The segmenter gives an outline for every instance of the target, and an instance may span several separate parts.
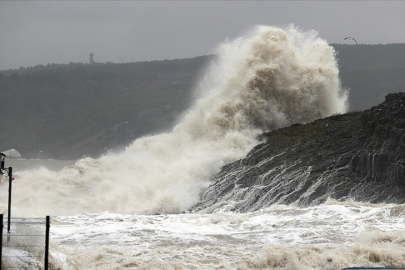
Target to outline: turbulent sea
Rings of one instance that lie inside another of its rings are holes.
[[[53,268],[58,269],[340,269],[351,266],[378,266],[405,267],[405,205],[370,204],[363,202],[327,200],[324,204],[304,208],[292,205],[275,205],[255,212],[243,213],[232,211],[231,203],[209,214],[187,212],[198,201],[200,193],[211,184],[212,176],[219,172],[222,166],[245,156],[259,142],[258,137],[261,133],[296,123],[303,123],[338,113],[344,113],[347,108],[347,91],[341,88],[335,50],[314,31],[304,32],[292,26],[284,29],[260,25],[244,36],[218,46],[218,57],[207,69],[196,84],[194,105],[180,117],[177,124],[168,132],[137,139],[122,152],[107,154],[98,159],[86,158],[76,161],[6,160],[8,166],[13,166],[16,179],[13,185],[13,216],[31,217],[51,215],[51,262]],[[1,208],[6,212],[7,200],[7,188],[4,184],[0,191]]]

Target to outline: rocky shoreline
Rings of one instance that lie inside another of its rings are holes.
[[[323,202],[327,199],[366,201],[374,203],[405,203],[405,93],[396,93],[387,95],[384,102],[368,110],[332,116],[306,124],[299,124],[267,133],[262,135],[263,143],[255,147],[245,158],[224,166],[220,172],[212,178],[213,184],[201,194],[201,201],[190,211],[212,212],[219,208],[227,207],[231,210],[244,212],[257,210],[273,204],[294,204],[302,206],[315,205]]]

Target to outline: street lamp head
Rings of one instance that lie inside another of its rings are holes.
[[[4,158],[7,156],[3,153],[0,153],[0,159],[1,165],[0,174],[2,174],[2,170],[4,169]]]

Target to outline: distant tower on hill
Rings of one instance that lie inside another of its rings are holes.
[[[94,54],[92,53],[89,54],[90,58],[90,64],[95,64],[94,58]]]

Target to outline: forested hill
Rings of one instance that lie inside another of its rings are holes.
[[[93,156],[99,155],[107,149],[117,149],[126,145],[134,139],[143,135],[168,130],[191,102],[194,84],[198,82],[198,76],[214,57],[209,55],[190,59],[156,61],[118,64],[110,63],[82,64],[84,63],[56,64],[11,70],[0,72],[1,115],[0,120],[0,151],[15,148],[26,158],[51,158],[68,159],[80,157],[84,155]],[[405,91],[405,44],[373,45],[349,45],[335,44],[343,87],[350,88],[350,108],[354,110],[365,109],[382,102],[387,93]]]
[[[69,159],[78,158],[84,155],[97,156],[109,149],[125,146],[135,138],[153,132],[158,132],[170,128],[178,115],[185,110],[190,102],[193,86],[201,69],[207,66],[210,56],[190,59],[119,64],[108,63],[104,64],[80,64],[40,66],[19,70],[21,74],[15,73],[8,76],[0,76],[1,111],[0,124],[0,151],[14,148],[20,151],[23,157],[29,157]]]

